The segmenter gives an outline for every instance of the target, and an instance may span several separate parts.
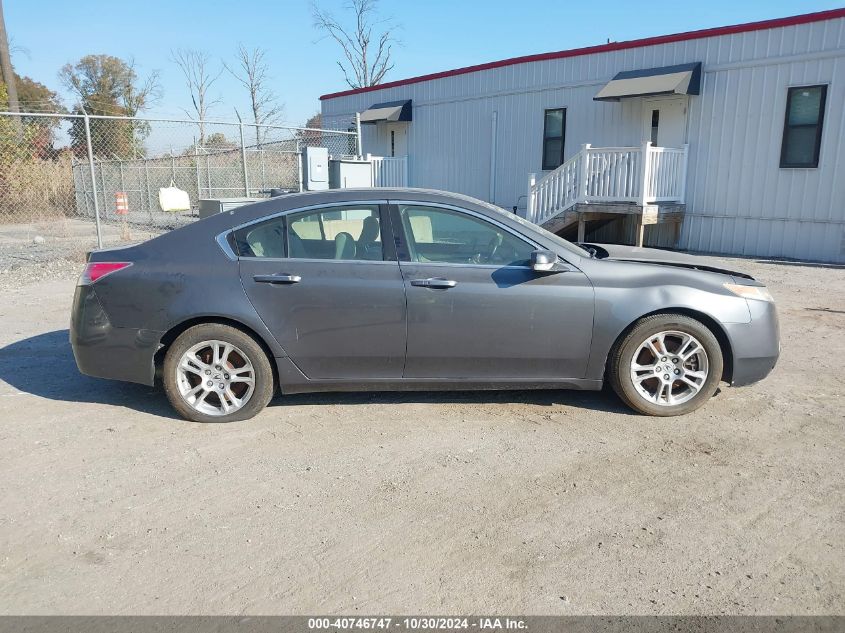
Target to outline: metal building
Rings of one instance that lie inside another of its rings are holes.
[[[818,13],[517,58],[386,83],[376,87],[333,93],[321,97],[323,121],[328,126],[349,126],[361,115],[363,152],[381,156],[408,156],[408,185],[466,193],[515,211],[560,233],[590,239],[629,239],[705,252],[845,262],[845,63],[845,8]]]

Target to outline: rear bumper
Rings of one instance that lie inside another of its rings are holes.
[[[742,386],[754,383],[766,377],[773,369],[778,359],[780,350],[779,325],[775,306],[773,302],[747,300],[751,317],[751,322],[740,324],[726,324],[725,328],[729,337],[733,354],[731,386]]]
[[[154,385],[154,358],[162,333],[145,330],[113,327],[97,297],[93,285],[77,286],[73,303],[70,328],[70,341],[78,368],[83,373],[89,376]]]

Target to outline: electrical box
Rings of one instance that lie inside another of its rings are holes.
[[[336,159],[329,162],[329,178],[330,188],[334,189],[341,188],[369,188],[373,186],[372,171],[372,167],[369,161],[350,159]]]
[[[312,191],[325,190],[329,188],[329,170],[328,149],[323,147],[304,147],[302,158],[303,176],[303,188],[308,191]]]

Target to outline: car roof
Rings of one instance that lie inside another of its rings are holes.
[[[486,215],[500,217],[507,214],[504,210],[486,202],[461,194],[430,189],[414,188],[345,188],[287,194],[239,207],[232,211],[236,224],[252,221],[274,213],[282,213],[300,208],[333,203],[412,199],[413,201],[461,205]]]

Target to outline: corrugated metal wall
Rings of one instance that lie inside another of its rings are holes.
[[[679,246],[695,250],[753,256],[789,257],[834,262],[845,262],[845,159],[841,142],[845,136],[845,18],[821,22],[568,58],[515,65],[322,101],[324,121],[347,124],[353,116],[374,103],[409,98],[415,101],[409,139],[411,184],[470,194],[506,207],[524,207],[528,173],[540,171],[543,109],[567,107],[566,156],[574,154],[583,142],[598,146],[639,145],[642,140],[641,101],[633,98],[619,103],[597,103],[591,99],[602,85],[620,71],[699,61],[705,63],[701,95],[691,97],[687,123],[690,158],[686,216]],[[778,164],[788,86],[829,84],[819,169],[779,169]],[[496,115],[496,157],[491,157],[494,111]],[[370,125],[363,138],[366,152],[373,132]]]

